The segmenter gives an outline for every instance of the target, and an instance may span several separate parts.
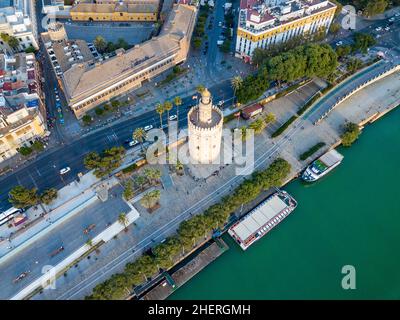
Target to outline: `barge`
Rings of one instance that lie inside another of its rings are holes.
[[[285,191],[277,189],[277,191],[262,202],[230,227],[228,231],[229,235],[238,243],[243,250],[245,250],[257,241],[267,234],[289,215],[290,215],[297,206],[297,201]]]

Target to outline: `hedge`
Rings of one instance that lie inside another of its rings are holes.
[[[298,117],[297,115],[294,115],[288,120],[280,127],[271,135],[272,138],[276,137],[283,133]]]
[[[325,146],[325,143],[323,142],[319,142],[306,151],[300,155],[299,159],[301,160],[305,160],[316,152],[324,146]]]

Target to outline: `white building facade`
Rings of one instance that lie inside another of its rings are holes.
[[[38,50],[38,45],[34,33],[34,29],[30,17],[26,15],[21,11],[12,7],[0,8],[0,34],[4,33],[14,37],[18,39],[19,45],[19,49],[23,51],[31,46]],[[5,49],[3,48],[9,49],[8,44],[4,40],[0,39],[0,49]]]
[[[262,1],[252,0],[242,0],[240,10],[236,46],[235,52],[236,56],[250,61],[253,53],[256,48],[260,48],[265,49],[271,46],[285,42],[296,37],[314,34],[322,30],[327,33],[334,17],[337,6],[327,0],[277,0],[273,1],[269,0]]]

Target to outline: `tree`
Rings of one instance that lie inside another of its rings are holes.
[[[58,193],[57,189],[53,188],[52,188],[45,190],[40,196],[40,201],[45,204],[48,205],[54,200],[57,198],[58,194]]]
[[[205,89],[205,86],[201,84],[200,84],[196,86],[196,89],[198,93],[202,93]]]
[[[40,141],[39,140],[35,140],[33,144],[32,145],[32,149],[38,152],[43,151],[44,149],[44,144]]]
[[[29,155],[33,152],[32,148],[31,148],[27,146],[23,146],[17,149],[20,154],[24,156],[28,156]]]
[[[111,105],[114,110],[119,108],[120,106],[120,102],[117,100],[113,100],[112,102],[111,100]]]
[[[150,184],[153,185],[157,183],[161,177],[161,171],[158,169],[150,168],[146,168],[144,171],[144,175]]]
[[[341,28],[341,25],[338,23],[332,23],[329,29],[329,31],[334,37],[335,39],[336,37],[339,32]]]
[[[85,114],[82,118],[82,120],[85,125],[89,125],[93,120],[91,116],[86,114],[86,116]]]
[[[182,104],[182,100],[181,97],[177,96],[176,96],[173,101],[174,101],[175,107],[176,105],[177,115],[177,124],[179,128],[179,108]]]
[[[29,54],[30,53],[36,53],[37,50],[32,46],[29,46],[26,50],[25,48],[25,53]]]
[[[134,195],[133,186],[133,184],[131,180],[130,180],[126,182],[124,191],[123,192],[123,196],[127,201],[131,199]]]
[[[350,73],[354,73],[355,72],[362,67],[363,64],[361,60],[356,58],[353,58],[349,60],[347,64],[347,69]]]
[[[100,53],[104,53],[106,49],[107,45],[106,41],[105,40],[102,36],[98,35],[100,36],[96,36],[93,42],[93,43],[96,48]]]
[[[151,209],[155,207],[159,202],[160,197],[161,193],[160,190],[153,190],[143,195],[143,196],[140,201],[141,205],[146,208],[149,209]]]
[[[368,48],[376,44],[376,40],[375,39],[371,34],[361,33],[356,33],[354,36],[354,44],[352,48],[353,52],[354,52],[358,50],[365,54],[366,53]]]
[[[10,36],[8,41],[8,45],[14,50],[16,50],[19,46],[19,41],[16,37],[12,36]]]
[[[103,108],[99,107],[98,106],[95,110],[96,115],[100,116],[104,115],[105,111]]]
[[[365,16],[370,17],[379,14],[384,13],[385,10],[388,5],[388,1],[386,0],[369,0],[367,3],[363,12]]]
[[[342,135],[341,134],[341,138],[343,146],[348,147],[352,145],[358,138],[360,134],[360,130],[358,125],[354,123],[347,123],[344,127],[344,131]]]
[[[236,95],[237,90],[239,90],[243,83],[243,79],[239,76],[235,76],[231,81],[232,88],[233,88],[234,93],[235,97]]]
[[[98,179],[110,173],[121,165],[123,156],[125,155],[125,149],[122,147],[112,147],[112,148],[104,150],[101,155],[97,154],[96,152],[92,152],[88,154],[84,159],[84,164],[86,168],[91,170],[94,169],[94,174]]]
[[[160,128],[164,127],[163,126],[162,116],[165,110],[164,106],[160,103],[157,103],[156,106],[156,111],[159,115],[160,119]]]
[[[126,213],[123,212],[119,214],[118,218],[118,222],[123,226],[125,231],[129,230],[128,229],[127,227],[129,223],[129,220],[126,214]]]
[[[269,113],[265,116],[264,121],[267,124],[274,123],[276,121],[276,117],[274,113],[271,112]]]
[[[264,119],[259,118],[253,122],[249,125],[249,129],[253,129],[256,134],[260,134],[265,129],[266,125],[266,123],[262,120]]]
[[[335,51],[338,57],[338,59],[342,59],[349,55],[351,53],[352,49],[352,47],[347,45],[348,46],[338,46]]]
[[[141,149],[143,150],[143,143],[146,138],[147,135],[145,130],[142,128],[137,128],[133,133],[133,139],[139,141],[141,145]]]
[[[202,38],[200,37],[194,37],[192,42],[193,46],[195,49],[199,49],[201,46],[202,42]]]
[[[20,185],[16,186],[10,190],[9,195],[9,202],[16,208],[23,208],[32,206],[37,205],[39,201],[39,197],[37,193],[37,189],[36,188],[28,189]]]
[[[169,113],[172,108],[173,108],[173,104],[171,102],[167,101],[165,101],[164,104],[164,108],[167,112],[167,117],[169,121]]]

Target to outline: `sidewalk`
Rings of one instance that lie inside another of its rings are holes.
[[[80,182],[75,181],[63,188],[59,190],[57,199],[52,204],[43,206],[47,213],[47,215],[39,205],[37,208],[32,207],[25,212],[31,223],[28,227],[20,226],[17,228],[7,229],[2,236],[9,239],[0,243],[0,263],[20,252],[61,224],[74,216],[92,204],[99,200],[96,189],[99,185],[99,180],[90,172],[81,178]],[[106,188],[108,189],[118,184],[118,179],[114,178],[108,179]]]
[[[63,271],[67,268],[88,251],[94,246],[95,246],[101,242],[107,242],[126,228],[139,218],[139,212],[131,205],[131,211],[127,215],[127,223],[126,227],[117,221],[94,238],[92,240],[92,245],[90,246],[86,244],[81,247],[57,265],[51,269],[46,272],[45,274],[34,281],[13,297],[12,296],[11,300],[21,300],[38,288],[41,287],[45,288],[52,285],[56,278],[59,273]]]

